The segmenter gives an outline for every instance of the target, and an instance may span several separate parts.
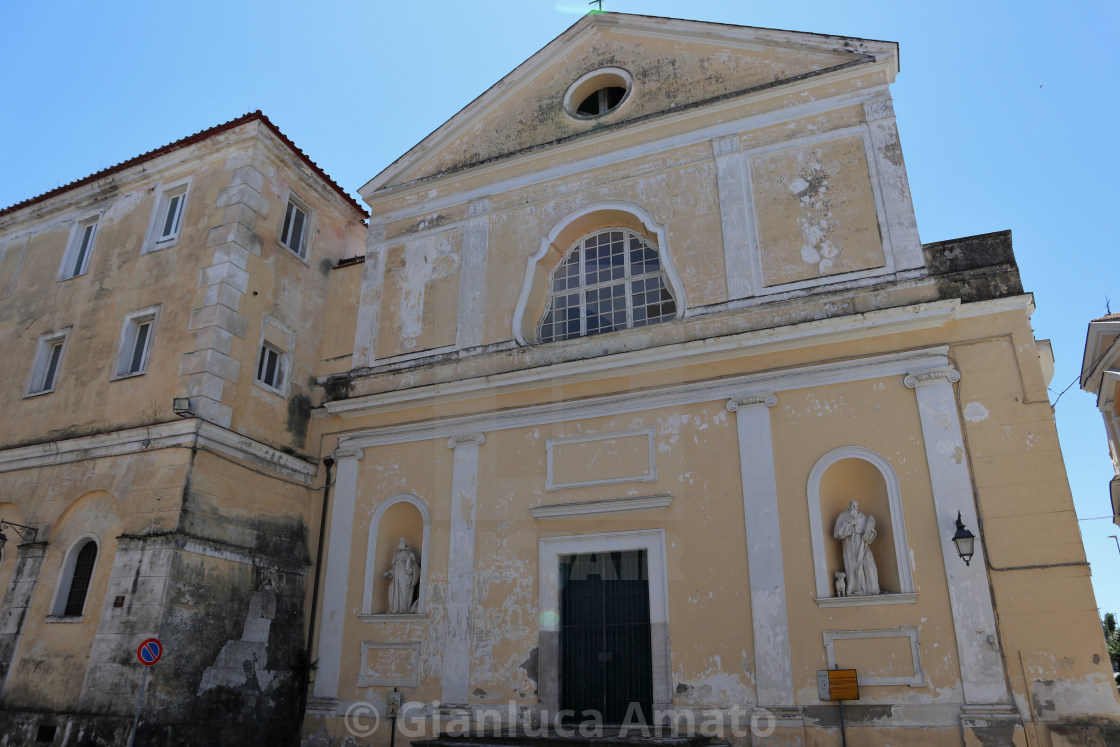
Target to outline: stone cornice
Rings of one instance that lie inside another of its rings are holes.
[[[317,465],[284,453],[248,437],[197,418],[193,418],[148,426],[111,431],[99,434],[9,449],[0,451],[0,473],[24,469],[55,466],[92,459],[122,456],[164,449],[198,446],[236,458],[286,477],[310,484],[317,470]]]
[[[673,500],[672,494],[659,494],[648,496],[642,496],[542,505],[530,507],[529,511],[533,517],[539,520],[575,518],[659,510],[668,508]]]
[[[782,391],[878,378],[899,377],[947,368],[947,345],[926,349],[708,381],[688,383],[577,400],[529,406],[501,411],[434,419],[416,423],[356,431],[340,436],[340,447],[365,447],[437,439],[475,438],[474,432],[486,432],[599,417],[606,417],[667,407],[723,400],[761,398],[764,405],[767,397]]]

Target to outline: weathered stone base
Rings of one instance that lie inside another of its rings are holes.
[[[1109,747],[1120,744],[1120,725],[1114,724],[1063,724],[1048,726],[1051,747]]]
[[[0,711],[0,744],[4,747],[19,745],[74,745],[78,747],[97,745],[127,745],[132,723],[132,718],[86,714],[45,713],[6,711]],[[137,739],[136,745],[146,744]]]

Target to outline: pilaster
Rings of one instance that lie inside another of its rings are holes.
[[[965,706],[1010,705],[982,548],[978,548],[972,564],[966,565],[958,555],[951,539],[955,531],[958,510],[966,526],[978,528],[973,488],[952,384],[960,379],[960,373],[950,366],[910,374],[903,378],[904,385],[914,390],[917,401],[931,484],[957,646]]]
[[[735,135],[712,141],[717,170],[717,180],[728,300],[740,299],[753,295],[750,259],[754,239],[753,208],[747,175],[747,169],[740,151],[739,138]]]
[[[384,227],[371,225],[366,235],[366,250],[355,333],[352,366],[356,368],[372,366],[375,360],[379,334],[379,326],[385,274]]]
[[[765,707],[795,707],[789,627],[771,426],[770,409],[778,400],[773,393],[731,398],[725,407],[736,415],[745,518],[748,575],[750,592],[754,648],[754,665],[758,704]]]
[[[479,347],[482,343],[486,260],[488,248],[490,202],[485,197],[471,202],[468,208],[468,219],[465,226],[462,244],[458,302],[458,347],[463,348]]]
[[[454,452],[452,483],[447,602],[447,627],[444,637],[441,678],[441,702],[449,706],[466,706],[469,701],[470,668],[474,567],[475,524],[477,497],[479,447],[486,440],[482,433],[458,434],[448,439],[447,444]]]
[[[336,474],[332,500],[329,546],[323,577],[322,617],[318,638],[318,666],[315,678],[313,695],[317,699],[334,699],[338,697],[349,573],[349,565],[358,482],[359,462],[364,456],[363,449],[341,446],[331,454],[336,461]]]
[[[896,271],[923,267],[925,263],[920,240],[892,102],[888,96],[864,103],[865,115],[873,149],[875,166],[885,211],[890,245],[893,251]]]

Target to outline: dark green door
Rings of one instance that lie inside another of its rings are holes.
[[[596,716],[584,712],[594,711],[603,724],[622,724],[633,703],[639,710],[630,714],[630,723],[647,722],[652,716],[652,672],[648,577],[645,550],[562,556],[560,568],[560,609],[561,707],[575,712],[575,721],[595,720]]]

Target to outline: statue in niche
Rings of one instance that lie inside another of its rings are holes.
[[[843,597],[847,596],[846,575],[845,571],[837,571],[835,574],[835,593],[836,597]]]
[[[839,516],[835,525],[834,538],[842,541],[844,568],[846,579],[846,596],[855,596],[876,595],[880,593],[877,568],[869,545],[877,537],[875,517],[859,512],[858,501],[852,499],[847,510]]]
[[[393,614],[402,614],[415,612],[418,601],[414,602],[415,590],[420,578],[420,566],[416,555],[408,545],[405,538],[401,537],[399,541],[398,548],[393,555],[389,569],[382,573],[382,578],[390,578],[389,591],[389,606],[388,613]]]

